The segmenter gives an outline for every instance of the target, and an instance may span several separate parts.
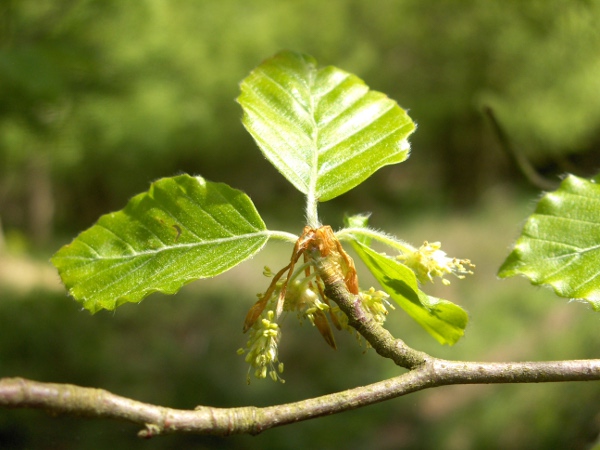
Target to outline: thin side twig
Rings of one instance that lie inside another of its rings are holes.
[[[502,149],[509,158],[532,185],[542,190],[552,191],[558,189],[560,182],[549,179],[540,174],[522,152],[518,151],[514,146],[497,119],[493,109],[489,107],[485,107],[484,112],[488,119]]]

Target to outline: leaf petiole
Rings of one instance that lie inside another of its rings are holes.
[[[347,227],[335,233],[336,237],[340,240],[350,242],[358,240],[361,238],[373,239],[381,243],[402,253],[407,253],[416,251],[415,247],[408,243],[386,233],[369,228],[357,227]]]
[[[274,230],[267,230],[266,234],[268,235],[269,239],[273,239],[281,241],[289,242],[290,243],[295,244],[296,242],[299,238],[299,236],[284,231]]]

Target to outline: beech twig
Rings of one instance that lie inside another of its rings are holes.
[[[484,107],[484,113],[488,118],[497,137],[501,147],[510,159],[532,185],[542,190],[551,191],[556,190],[559,186],[559,182],[546,178],[540,174],[522,152],[515,149],[507,135],[495,116],[493,109],[489,107]]]

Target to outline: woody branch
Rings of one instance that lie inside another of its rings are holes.
[[[358,408],[434,387],[458,384],[521,383],[600,380],[600,360],[583,360],[540,362],[514,362],[492,363],[452,361],[435,358],[411,348],[372,320],[347,289],[343,281],[327,275],[327,268],[320,267],[327,294],[349,317],[352,324],[382,356],[392,359],[398,366],[407,367],[409,371],[391,379],[365,386],[298,402],[261,408],[243,407],[225,409],[201,406],[193,410],[182,410],[144,403],[102,390],[65,384],[44,383],[20,378],[5,378],[0,380],[0,406],[7,408],[28,408],[45,410],[50,412],[97,418],[107,418],[136,423],[144,428],[137,435],[146,438],[162,434],[184,433],[225,436],[233,434],[257,434],[271,428]]]

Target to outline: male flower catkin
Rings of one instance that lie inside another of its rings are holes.
[[[340,319],[347,323],[347,319],[340,310],[333,314],[329,300],[324,293],[324,285],[316,266],[325,257],[331,262],[330,269],[334,275],[343,279],[349,292],[357,296],[367,307],[367,311],[372,312],[378,321],[382,321],[387,311],[377,303],[384,297],[373,289],[364,294],[359,292],[357,276],[353,261],[345,251],[329,226],[325,226],[315,229],[307,226],[297,241],[288,264],[274,275],[270,285],[248,312],[244,325],[244,331],[250,331],[250,336],[245,349],[239,349],[238,354],[246,354],[246,360],[254,370],[254,375],[258,378],[266,378],[267,374],[274,380],[283,381],[280,376],[284,366],[278,361],[278,346],[281,335],[281,330],[277,322],[284,311],[295,311],[301,320],[308,319],[318,330],[328,344],[335,349],[336,345],[331,327],[326,314],[328,311],[331,322],[336,328],[341,329]],[[264,275],[272,276],[270,269],[265,269]],[[299,263],[296,272],[294,270],[301,257],[304,263]]]
[[[428,243],[426,240],[421,247],[412,251],[408,251],[396,257],[402,263],[414,271],[419,282],[423,283],[433,282],[434,277],[439,277],[445,286],[451,282],[443,277],[447,274],[452,274],[461,280],[465,275],[474,273],[466,267],[475,267],[468,259],[460,259],[447,257],[445,252],[441,250],[441,246],[440,242]]]
[[[238,354],[246,354],[245,360],[254,370],[254,374],[256,378],[266,378],[267,374],[275,381],[285,382],[280,376],[283,371],[283,363],[279,362],[278,357],[278,345],[281,335],[281,331],[279,325],[274,321],[275,311],[269,310],[264,312],[260,320],[257,320],[252,326],[247,343],[247,349],[239,349]],[[250,383],[250,375],[248,372],[247,382]]]

